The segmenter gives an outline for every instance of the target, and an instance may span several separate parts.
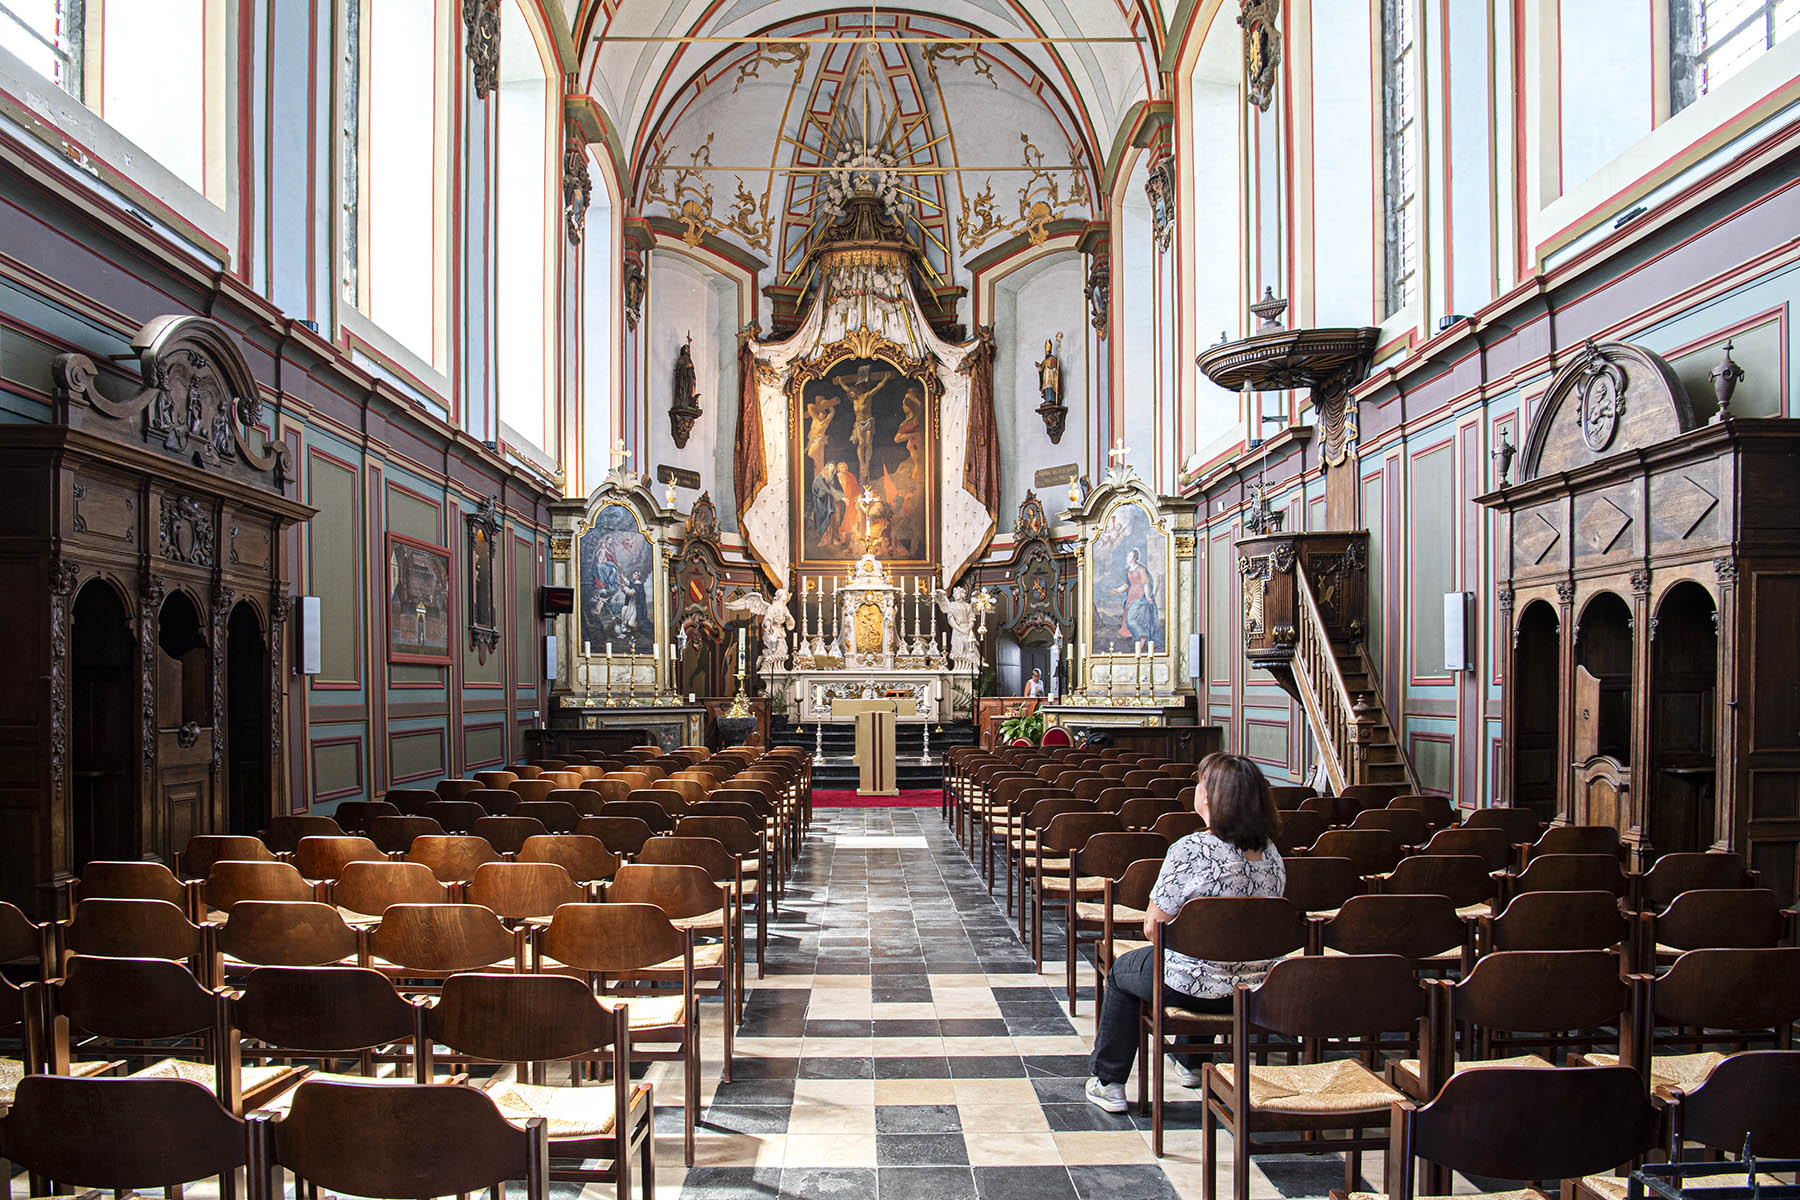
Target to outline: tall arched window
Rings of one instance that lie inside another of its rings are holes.
[[[593,184],[582,237],[582,311],[580,349],[582,366],[581,461],[584,465],[586,486],[590,488],[607,472],[615,431],[614,349],[620,337],[616,325],[621,316],[614,302],[614,289],[619,283],[614,233],[614,203],[611,173],[589,150],[589,168]]]
[[[560,145],[552,145],[552,130],[560,135],[560,121],[552,119],[553,94],[542,50],[518,0],[508,0],[502,11],[495,188],[496,230],[496,359],[499,415],[505,440],[554,454],[557,438],[553,422],[555,377],[550,365],[549,317],[555,277],[551,224],[552,168],[561,169]]]
[[[230,14],[227,0],[0,0],[0,49],[77,100],[191,188],[221,206],[225,203],[227,126],[226,47]]]
[[[341,157],[347,202],[343,232],[345,297],[382,333],[434,370],[445,367],[445,320],[448,270],[445,252],[445,145],[449,31],[438,0],[344,0],[345,114]]]

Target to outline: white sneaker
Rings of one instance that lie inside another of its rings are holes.
[[[1176,1079],[1184,1088],[1195,1089],[1201,1087],[1204,1081],[1203,1069],[1196,1069],[1190,1068],[1177,1059],[1171,1057],[1168,1061],[1173,1070]]]
[[[1096,1077],[1090,1077],[1086,1084],[1084,1091],[1086,1099],[1097,1107],[1109,1113],[1125,1113],[1128,1107],[1123,1084],[1104,1084]]]

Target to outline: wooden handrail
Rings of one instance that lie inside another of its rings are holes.
[[[1355,706],[1338,666],[1334,646],[1317,608],[1311,584],[1301,563],[1296,562],[1296,636],[1294,673],[1320,743],[1327,774],[1334,791],[1341,792],[1344,787],[1358,780],[1360,774],[1355,756],[1360,753],[1360,733]]]

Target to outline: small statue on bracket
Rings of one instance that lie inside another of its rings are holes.
[[[690,436],[695,422],[701,414],[695,367],[691,356],[692,340],[691,332],[680,349],[674,366],[672,400],[669,412],[672,436],[677,448],[685,448]]]
[[[1047,434],[1053,444],[1059,444],[1065,429],[1067,408],[1063,401],[1063,388],[1060,357],[1060,351],[1063,335],[1060,330],[1055,336],[1054,345],[1050,339],[1045,340],[1044,357],[1036,363],[1042,401],[1036,410],[1044,421]]]

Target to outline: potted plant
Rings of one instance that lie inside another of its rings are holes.
[[[1041,710],[1017,714],[1004,718],[999,725],[999,733],[1003,742],[1010,744],[1023,741],[1036,746],[1040,740],[1046,727],[1046,716]]]

